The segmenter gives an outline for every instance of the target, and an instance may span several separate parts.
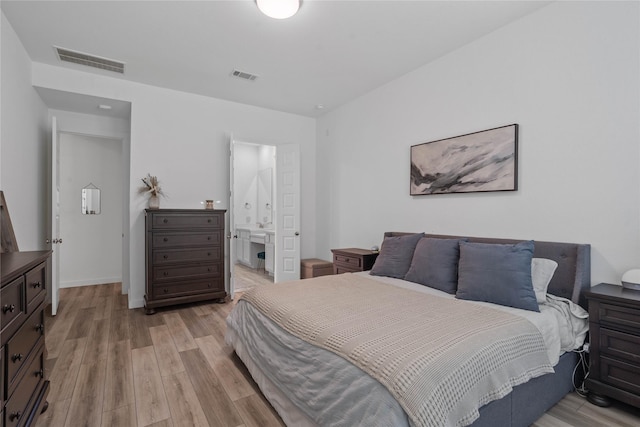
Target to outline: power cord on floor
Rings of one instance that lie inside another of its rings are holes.
[[[589,374],[589,368],[586,354],[587,355],[589,351],[589,343],[585,343],[582,348],[573,351],[579,355],[579,360],[575,367],[574,367],[572,379],[573,385],[577,394],[583,397],[586,397],[588,392],[585,385],[585,381]],[[581,374],[583,374],[581,379],[580,384],[577,384],[579,377],[577,377],[579,366],[581,369]]]

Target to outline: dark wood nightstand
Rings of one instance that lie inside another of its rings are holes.
[[[590,372],[585,384],[589,391],[588,401],[600,406],[609,406],[610,397],[640,408],[640,291],[629,290],[617,285],[599,284],[584,294],[589,302],[590,349]]]
[[[342,249],[332,249],[333,257],[333,270],[334,274],[340,274],[350,272],[356,272],[370,270],[374,264],[374,263],[379,253],[369,250],[356,248],[346,248]]]

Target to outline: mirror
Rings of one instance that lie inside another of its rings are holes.
[[[91,183],[90,185],[82,189],[82,214],[87,214],[91,215],[96,214],[100,214],[101,210],[100,189],[96,188]]]
[[[257,196],[258,208],[257,213],[259,222],[265,225],[266,228],[270,228],[272,221],[272,180],[273,168],[265,168],[258,172],[258,180]]]

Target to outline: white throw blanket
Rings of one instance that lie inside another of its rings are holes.
[[[331,351],[354,364],[384,385],[399,402],[415,426],[452,426],[469,424],[478,417],[478,407],[509,394],[513,387],[543,374],[553,372],[540,332],[527,320],[512,314],[464,301],[447,299],[398,288],[359,275],[345,274],[257,287],[241,297],[285,330],[306,342]]]

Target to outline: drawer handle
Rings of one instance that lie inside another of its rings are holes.
[[[211,240],[211,236],[209,236],[208,235],[207,240]]]
[[[5,314],[8,312],[14,313],[16,307],[15,306],[14,304],[9,304],[11,305],[4,305],[2,309]]]
[[[166,278],[169,274],[168,272],[163,272],[163,274]]]
[[[42,324],[38,324],[35,326],[35,330],[41,333],[44,333],[45,325],[41,323]]]
[[[41,369],[37,371],[35,373],[36,378],[37,377],[44,378],[44,369]]]
[[[42,285],[43,284],[39,281],[32,284],[33,289],[34,288],[40,288]]]
[[[11,356],[12,362],[14,362],[21,361],[23,358],[24,357],[23,354],[19,353],[20,354],[15,354]]]
[[[166,237],[162,240],[165,242],[168,242],[168,237]]]
[[[211,256],[211,253],[209,252],[208,251],[207,256]]]
[[[213,220],[209,218],[207,221],[209,223],[213,222],[211,221]]]
[[[170,291],[166,288],[163,289],[163,290],[165,294],[169,292]]]
[[[163,221],[163,223],[166,223],[164,224],[168,223],[168,219],[166,217]]]
[[[164,255],[163,257],[164,259],[168,259],[168,255]]]
[[[19,419],[22,415],[22,412],[20,411],[16,411],[18,412],[12,412],[9,416],[10,421],[14,421]]]

